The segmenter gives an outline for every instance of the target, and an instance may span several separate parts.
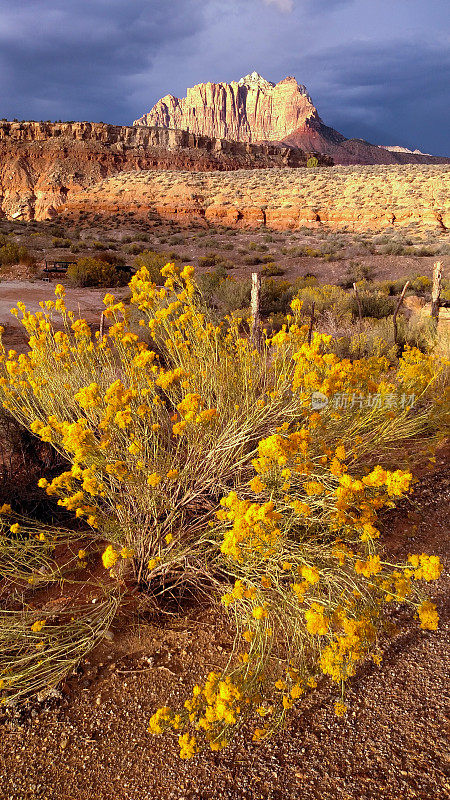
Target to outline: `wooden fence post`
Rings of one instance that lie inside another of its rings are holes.
[[[260,307],[261,285],[261,276],[257,273],[252,273],[251,304],[251,338],[255,347],[259,347],[260,341]]]
[[[398,312],[403,302],[404,297],[407,289],[409,285],[410,281],[407,281],[404,286],[394,311],[393,317],[394,337],[394,341],[395,345],[398,345],[398,335],[397,318]]]
[[[442,274],[442,267],[441,262],[437,262],[434,264],[433,277],[433,282],[431,300],[431,317],[437,326],[439,317],[440,297]]]
[[[353,288],[358,308],[359,324],[360,332],[362,328],[362,309],[361,300],[359,295],[357,285],[355,281],[353,284]]]
[[[315,301],[313,301],[311,309],[311,316],[309,329],[308,334],[308,345],[312,344],[311,343],[313,330],[315,319],[314,315],[315,309]]]
[[[100,319],[99,338],[99,342],[102,342],[103,337],[104,333],[104,322],[105,318],[104,315],[104,311],[103,313],[102,311]]]

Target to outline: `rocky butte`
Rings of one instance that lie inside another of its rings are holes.
[[[255,71],[237,81],[214,83],[202,83],[187,89],[186,97],[181,99],[169,94],[158,101],[152,109],[134,122],[134,126],[155,126],[185,130],[196,134],[244,142],[276,141],[310,152],[314,151],[331,156],[336,164],[450,163],[450,159],[431,156],[416,151],[394,150],[371,144],[361,139],[348,139],[322,121],[305,86],[290,76],[276,84],[266,80]]]

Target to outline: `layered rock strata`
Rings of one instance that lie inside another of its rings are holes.
[[[83,122],[63,123],[22,122],[0,122],[0,213],[12,219],[46,219],[55,216],[59,208],[77,194],[91,189],[98,181],[122,171],[162,169],[187,171],[232,170],[243,168],[298,167],[305,165],[308,155],[298,149],[270,143],[260,145],[242,142],[230,142],[183,131],[160,128],[142,128]],[[331,159],[321,158],[321,163],[332,163]]]
[[[304,86],[297,83],[295,78],[289,77],[277,84],[266,81],[255,72],[238,81],[227,83],[203,83],[187,89],[186,98],[180,99],[169,94],[157,102],[150,112],[134,122],[135,126],[150,125],[187,130],[194,133],[246,142],[271,141],[281,141],[311,117],[319,117]]]

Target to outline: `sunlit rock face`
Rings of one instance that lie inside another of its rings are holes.
[[[188,89],[186,98],[180,99],[169,94],[157,102],[150,111],[133,124],[177,128],[209,136],[249,142],[282,140],[310,119],[319,119],[317,112],[305,87],[289,76],[277,84],[265,80],[256,71],[236,81],[229,83],[202,83]]]

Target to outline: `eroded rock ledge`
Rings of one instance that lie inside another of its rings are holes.
[[[309,154],[299,149],[271,143],[257,145],[245,142],[233,142],[182,131],[154,127],[144,128],[82,122],[48,123],[47,122],[0,122],[0,214],[12,219],[48,219],[54,217],[60,208],[79,194],[88,191],[104,178],[124,171],[161,169],[191,171],[254,169],[273,167],[300,167],[305,165]],[[318,156],[320,164],[331,164],[332,158]]]

